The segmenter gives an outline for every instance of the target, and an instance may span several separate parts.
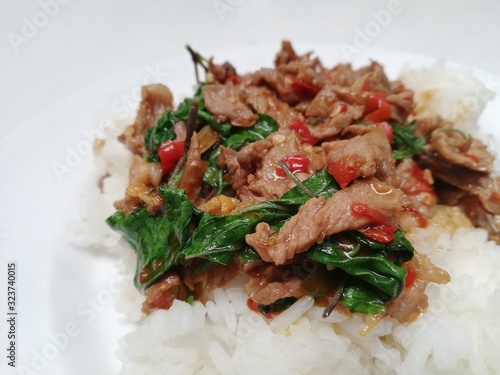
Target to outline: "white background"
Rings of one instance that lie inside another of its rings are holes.
[[[11,260],[18,261],[19,321],[18,362],[30,364],[37,350],[42,351],[51,341],[51,335],[57,334],[73,321],[75,308],[107,286],[88,287],[88,274],[79,265],[88,265],[89,259],[77,252],[70,258],[62,256],[66,248],[59,239],[63,229],[58,229],[58,220],[74,208],[69,203],[82,182],[72,175],[64,184],[54,183],[54,174],[43,160],[62,160],[68,146],[82,140],[82,129],[96,129],[102,108],[84,94],[122,82],[116,92],[127,93],[147,74],[149,80],[155,80],[155,74],[162,78],[169,61],[184,58],[186,69],[191,64],[183,46],[188,43],[208,57],[224,50],[224,56],[231,56],[231,51],[268,45],[277,50],[282,39],[288,39],[299,45],[331,44],[331,55],[343,60],[369,56],[372,49],[384,49],[439,58],[500,75],[500,1],[365,0],[343,1],[266,1],[262,0],[150,1],[97,1],[67,0],[15,1],[0,0],[0,260],[0,374],[7,368],[4,348],[7,344],[4,314],[6,265]],[[109,308],[98,315],[100,324],[87,325],[82,319],[76,321],[83,332],[35,374],[108,374],[116,363],[104,364],[102,358],[112,357],[115,343],[107,341],[107,324],[113,315]],[[97,257],[92,275],[99,279],[108,269]],[[111,93],[102,101],[107,112],[113,112],[109,105],[117,93]],[[53,113],[63,113],[59,118],[72,119],[67,123],[51,123],[47,119],[57,118]],[[159,72],[153,72],[158,63],[163,64]],[[47,313],[56,321],[46,321]],[[327,61],[326,65],[333,65],[338,61]],[[77,318],[90,317],[77,314]]]

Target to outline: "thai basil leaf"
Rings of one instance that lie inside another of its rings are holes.
[[[381,255],[367,256],[359,256],[351,258],[346,257],[346,253],[339,248],[337,244],[329,242],[323,242],[312,247],[307,251],[306,255],[310,258],[318,262],[341,269],[350,275],[362,280],[372,287],[388,296],[392,299],[398,296],[403,289],[405,278],[407,273],[405,269],[396,265]]]
[[[416,128],[417,123],[418,122],[414,121],[408,125],[403,125],[393,122],[391,124],[393,132],[394,145],[393,148],[393,157],[396,159],[402,159],[410,157],[419,152],[423,149],[426,143],[426,139],[415,135],[414,132]]]
[[[188,244],[182,251],[180,255],[188,259],[201,257],[206,258],[218,263],[227,264],[231,259],[230,255],[240,250],[246,245],[245,236],[253,232],[257,223],[266,222],[272,225],[286,220],[297,213],[299,207],[310,198],[298,187],[294,187],[281,198],[262,202],[229,214],[220,216],[204,213]],[[304,185],[318,196],[328,196],[338,189],[338,185],[325,169],[304,181]],[[221,254],[225,254],[221,261]]]
[[[173,129],[173,127],[179,120],[179,119],[172,110],[167,110],[163,115],[157,122],[157,125],[148,128],[145,133],[145,144],[147,151],[147,160],[154,162],[160,162],[159,157],[157,152],[158,148],[164,141],[168,140],[172,140],[176,138],[176,134]]]
[[[369,287],[362,281],[351,279],[347,283],[347,284],[344,288],[343,294],[341,300],[343,305],[347,307],[352,312],[359,312],[365,314],[373,314],[385,312],[385,305],[389,300],[386,296],[380,293],[375,289]]]
[[[258,307],[259,312],[264,315],[281,312],[287,309],[297,301],[297,298],[293,297],[288,297],[280,299],[276,300],[273,304],[267,305],[259,304]]]
[[[227,264],[235,253],[246,245],[245,236],[254,231],[256,225],[261,222],[270,222],[279,221],[289,217],[294,213],[286,207],[269,201],[263,202],[229,214],[220,216],[208,214],[203,215],[187,246],[183,249],[180,255],[185,259],[198,258],[206,258],[218,263]],[[225,255],[221,258],[221,254]]]
[[[386,253],[387,252],[392,252],[391,255],[395,264],[400,265],[409,260],[412,259],[414,251],[413,247],[406,237],[401,229],[397,229],[394,234],[394,238],[390,243],[385,244],[375,241],[364,236],[359,232],[349,232],[348,235],[354,242],[365,246],[373,251]]]
[[[177,263],[178,254],[187,242],[190,236],[190,227],[195,211],[194,207],[182,190],[171,189],[160,186],[159,191],[164,201],[168,203],[160,215],[152,215],[144,208],[140,208],[126,218],[123,212],[119,211],[107,219],[107,223],[113,229],[123,234],[126,239],[137,252],[137,265],[135,283],[139,289],[147,288],[157,280],[169,269]],[[143,276],[140,281],[141,272]]]
[[[224,178],[224,170],[217,166],[217,160],[221,152],[219,147],[210,153],[208,160],[208,166],[206,171],[203,177],[203,182],[211,186],[216,189],[217,193],[215,194],[219,195],[229,186]]]
[[[259,254],[251,247],[250,246],[246,246],[240,251],[239,255],[239,259],[242,264],[248,263],[261,259]]]
[[[275,120],[267,115],[259,114],[259,118],[257,122],[252,126],[247,128],[235,128],[231,135],[222,141],[223,145],[232,149],[237,150],[241,149],[242,146],[247,143],[251,143],[256,141],[263,140],[273,133],[277,131],[278,126]]]
[[[262,140],[277,130],[277,124],[271,117],[260,114],[259,119],[252,127],[246,128],[233,128],[232,134],[227,138],[223,139],[222,144],[226,147],[228,147],[238,151],[244,144]],[[217,194],[220,194],[229,186],[224,178],[224,170],[217,166],[217,159],[220,155],[220,147],[211,152],[208,161],[208,167],[206,173],[204,174],[203,181],[217,190]]]

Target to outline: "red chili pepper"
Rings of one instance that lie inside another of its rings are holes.
[[[424,192],[435,194],[434,190],[430,184],[426,179],[424,171],[416,165],[413,165],[411,171],[410,170],[411,175],[416,179],[412,182],[412,186],[408,189],[407,193],[411,195],[415,195]]]
[[[466,153],[464,153],[465,156],[470,158],[471,159],[476,163],[479,163],[480,162],[480,158],[477,156],[472,154]]]
[[[410,267],[409,267],[406,263],[401,266],[407,271],[407,274],[405,278],[405,288],[408,288],[412,286],[416,278],[416,272]]]
[[[286,166],[292,173],[299,172],[307,172],[310,162],[308,158],[304,156],[300,155],[296,155],[292,156],[288,156],[283,158],[283,162]],[[285,177],[286,175],[285,171],[278,165],[276,168],[276,175],[281,177]]]
[[[320,88],[317,87],[307,82],[300,80],[293,76],[288,76],[291,82],[294,91],[298,96],[313,97],[319,92]]]
[[[247,301],[247,305],[250,310],[256,312],[260,312],[258,308],[258,304],[250,298],[248,298]]]
[[[167,300],[166,292],[161,292],[153,299],[152,303],[156,308],[163,309],[167,309],[170,307],[170,303],[168,299]]]
[[[329,174],[334,177],[334,178],[341,188],[345,188],[351,181],[358,177],[359,173],[358,169],[347,164],[344,160],[333,162],[329,162],[327,165]]]
[[[351,212],[355,217],[366,218],[370,220],[370,222],[376,225],[386,225],[389,220],[389,216],[381,210],[375,207],[362,203],[356,202],[351,203]]]
[[[167,140],[160,145],[158,149],[158,154],[162,165],[163,175],[171,171],[183,154],[185,145],[185,141],[177,141]]]
[[[402,211],[410,214],[417,220],[418,226],[423,228],[427,226],[428,224],[427,220],[418,212],[415,208],[407,206],[403,206],[402,209]]]
[[[375,127],[379,128],[384,131],[384,132],[390,143],[392,143],[394,142],[393,133],[393,129],[391,125],[389,123],[385,122],[379,122],[375,124]]]
[[[370,94],[365,105],[365,119],[369,121],[375,122],[382,122],[390,119],[391,115],[391,108],[389,102],[387,102],[385,94],[375,92]]]
[[[318,139],[312,134],[307,126],[303,121],[299,119],[295,119],[290,123],[289,128],[294,131],[297,132],[301,139],[301,143],[311,144],[312,145],[317,143]]]
[[[259,305],[254,301],[250,298],[248,298],[247,301],[247,307],[252,311],[262,314],[262,313],[259,309]],[[263,314],[267,319],[271,319],[280,314],[280,312],[272,312],[264,314]]]
[[[231,82],[236,85],[242,83],[243,80],[240,76],[236,75],[231,75],[226,78],[226,82],[230,81]]]
[[[386,244],[390,242],[394,239],[395,235],[394,234],[397,228],[392,226],[384,225],[380,225],[376,226],[372,226],[360,231],[364,236],[375,241]]]

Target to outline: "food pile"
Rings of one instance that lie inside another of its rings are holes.
[[[106,220],[112,228],[121,233],[137,253],[136,286],[145,293],[143,312],[170,308],[175,300],[192,301],[209,299],[211,291],[236,279],[242,279],[250,308],[272,318],[304,296],[312,296],[326,318],[333,310],[394,317],[401,323],[414,321],[427,307],[426,287],[430,283],[447,283],[451,279],[447,273],[415,250],[404,234],[416,227],[424,228],[443,205],[458,207],[474,225],[486,228],[492,239],[498,240],[497,222],[500,212],[500,192],[497,179],[491,175],[493,158],[484,144],[454,128],[452,124],[438,117],[415,119],[413,93],[399,81],[390,81],[378,62],[356,70],[349,63],[327,68],[313,54],[298,55],[289,42],[283,42],[273,67],[240,75],[229,62],[219,65],[189,49],[195,63],[197,80],[200,65],[205,71],[205,81],[199,82],[194,95],[185,99],[175,108],[172,92],[165,86],[157,83],[142,88],[142,98],[135,122],[119,138],[133,154],[125,197],[114,205],[118,211]]]

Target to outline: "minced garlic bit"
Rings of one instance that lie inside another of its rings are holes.
[[[220,195],[212,198],[206,202],[206,208],[210,214],[223,215],[231,213],[235,208],[239,202],[239,200],[235,198],[224,196],[226,195]]]

